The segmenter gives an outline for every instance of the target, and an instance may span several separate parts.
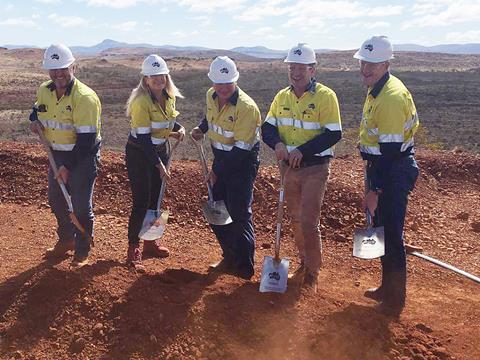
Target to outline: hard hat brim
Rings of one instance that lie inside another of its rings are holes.
[[[394,58],[393,54],[391,57],[387,58],[376,58],[366,57],[361,54],[360,51],[357,51],[353,56],[353,58],[367,62],[375,63],[379,63],[391,60],[391,59],[395,59]]]
[[[215,79],[213,75],[210,72],[207,74],[209,78],[213,83],[218,84],[225,84],[232,83],[236,82],[239,78],[239,73],[237,70],[237,73],[230,79],[225,79],[221,80]]]
[[[165,75],[169,74],[170,71],[168,70],[164,71],[152,72],[142,72],[140,73],[144,76],[150,76],[161,75]]]
[[[43,62],[43,69],[47,70],[51,70],[64,69],[70,67],[75,61],[74,57],[71,61],[64,65],[60,67],[46,64],[47,63]]]
[[[288,60],[288,58],[287,58],[282,62],[287,63],[294,63],[303,64],[307,65],[314,64],[316,65],[317,63],[316,59],[314,62],[304,62]]]

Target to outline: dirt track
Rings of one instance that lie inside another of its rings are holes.
[[[174,162],[172,184],[167,193],[166,204],[173,214],[163,241],[173,254],[166,260],[146,260],[147,274],[135,274],[124,267],[127,219],[131,203],[122,154],[105,151],[95,193],[96,233],[91,265],[76,272],[69,271],[69,259],[53,264],[41,260],[44,249],[55,242],[55,221],[47,206],[46,191],[47,160],[39,146],[0,142],[0,358],[51,359],[272,359],[480,359],[480,285],[415,258],[409,258],[408,304],[399,322],[376,314],[372,309],[373,303],[362,297],[364,289],[378,283],[378,261],[359,261],[350,257],[353,228],[362,226],[362,215],[359,210],[362,172],[359,158],[335,159],[323,210],[324,262],[318,294],[312,296],[291,283],[286,295],[259,294],[258,274],[249,282],[227,275],[216,278],[206,274],[207,265],[219,258],[220,252],[213,235],[204,222],[199,207],[200,169],[194,161]],[[406,229],[407,241],[423,246],[426,253],[478,275],[480,271],[480,156],[466,153],[420,151],[417,158],[423,172],[411,200]],[[256,183],[254,208],[257,233],[257,273],[261,270],[263,256],[272,252],[278,179],[275,168],[264,167]],[[283,255],[291,259],[291,269],[297,266],[291,234],[285,232]]]

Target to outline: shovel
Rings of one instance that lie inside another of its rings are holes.
[[[232,220],[229,213],[224,200],[220,200],[216,201],[213,198],[213,193],[212,188],[210,182],[207,182],[208,196],[208,201],[202,203],[202,209],[207,222],[213,225],[226,225],[232,223]],[[203,147],[200,143],[192,138],[198,149],[200,157],[202,167],[205,178],[208,173],[208,168],[206,159]]]
[[[283,293],[286,291],[287,287],[289,260],[285,259],[280,259],[279,252],[280,254],[280,248],[281,228],[283,217],[284,191],[284,181],[285,175],[289,168],[281,161],[279,164],[280,170],[280,181],[279,200],[277,214],[276,236],[275,241],[275,257],[265,256],[264,258],[259,291],[262,292],[274,292]]]
[[[169,212],[168,210],[160,210],[163,198],[166,188],[166,180],[163,178],[157,203],[157,210],[148,209],[143,222],[139,237],[144,240],[155,240],[161,238],[164,232],[167,222],[168,222]],[[170,167],[174,152],[179,143],[178,139],[173,146],[170,145],[170,141],[167,138],[167,148],[169,156],[166,167],[167,172],[170,168]]]
[[[385,255],[385,246],[384,227],[373,227],[373,223],[372,216],[367,208],[366,213],[366,217],[367,229],[354,229],[353,256],[364,259],[374,259]],[[369,190],[366,166],[364,172],[365,192]]]
[[[409,245],[410,244],[405,244],[406,253],[410,255],[415,256],[449,270],[466,277],[473,281],[474,281],[480,284],[480,278],[476,276],[458,268],[434,258],[426,255],[422,253],[423,249]]]
[[[62,179],[58,174],[58,169],[55,161],[49,144],[43,132],[44,131],[39,131],[38,133],[41,142],[48,156],[49,162],[55,177],[59,185],[68,207],[69,215],[70,218],[75,227],[86,237],[92,247],[94,246],[94,242],[92,237],[86,232],[84,228],[80,223],[73,210],[73,205],[70,196]]]

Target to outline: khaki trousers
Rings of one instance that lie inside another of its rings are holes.
[[[322,261],[322,250],[321,237],[319,228],[321,208],[326,188],[326,184],[329,176],[329,162],[297,169],[290,168],[287,172],[285,178],[285,195],[288,212],[291,218],[295,241],[297,246],[300,258],[305,267],[307,272],[315,276],[318,276]]]

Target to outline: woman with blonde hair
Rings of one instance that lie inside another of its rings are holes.
[[[142,64],[141,79],[137,87],[133,89],[126,105],[126,113],[130,118],[131,129],[126,148],[126,163],[132,194],[132,208],[129,220],[128,231],[128,237],[129,245],[127,255],[127,265],[141,271],[145,270],[142,264],[142,257],[156,257],[161,258],[169,256],[168,249],[159,245],[158,240],[149,241],[144,239],[143,253],[140,249],[140,240],[139,235],[147,211],[156,211],[162,181],[169,179],[170,175],[166,167],[168,157],[166,144],[170,136],[182,141],[185,134],[185,128],[175,121],[179,113],[175,107],[176,97],[184,98],[176,87],[170,75],[166,62],[159,55],[149,55]]]

